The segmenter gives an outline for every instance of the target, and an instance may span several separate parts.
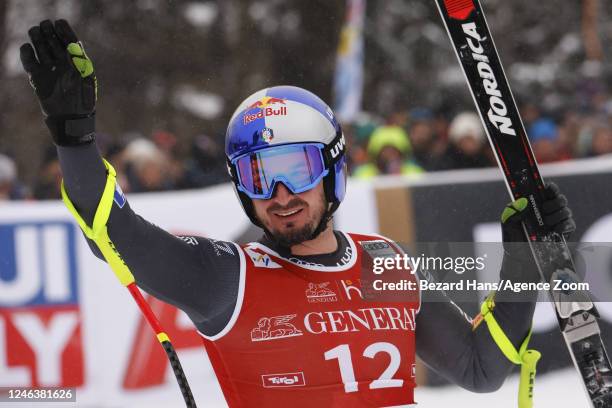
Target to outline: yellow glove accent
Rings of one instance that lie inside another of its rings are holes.
[[[86,236],[96,243],[102,254],[122,285],[126,286],[134,282],[134,277],[108,235],[107,224],[113,204],[116,184],[116,170],[104,159],[104,163],[107,169],[107,178],[104,190],[95,214],[92,227],[88,226],[78,212],[69,198],[62,180],[61,189],[62,199],[69,210],[76,220]]]
[[[94,70],[92,62],[86,54],[81,43],[72,43],[68,44],[67,49],[71,57],[71,59],[74,65],[79,72],[82,78],[86,78],[93,74]]]
[[[526,350],[531,336],[531,330],[522,344],[518,352],[496,320],[492,312],[495,306],[492,292],[485,300],[481,306],[481,314],[487,326],[492,337],[505,356],[513,363],[521,366],[518,400],[518,404],[519,408],[533,408],[533,390],[537,363],[541,356],[540,352],[536,350]]]

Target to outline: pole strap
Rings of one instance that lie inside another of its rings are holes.
[[[116,171],[108,161],[104,160],[107,171],[107,177],[105,186],[93,220],[92,226],[89,226],[81,216],[70,199],[66,191],[63,180],[61,184],[61,191],[62,199],[68,209],[78,223],[86,237],[94,241],[100,250],[103,256],[123,286],[127,286],[135,282],[134,276],[111,240],[108,234],[107,224],[113,204],[116,187]]]
[[[495,306],[494,299],[494,293],[490,293],[481,306],[481,316],[486,323],[490,333],[493,339],[506,358],[513,363],[521,366],[518,400],[518,404],[519,408],[533,408],[533,392],[537,363],[541,356],[541,353],[533,349],[527,349],[532,332],[531,328],[528,334],[518,351],[514,346],[505,333],[497,321],[494,316],[493,310]]]

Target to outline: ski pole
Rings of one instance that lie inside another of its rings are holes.
[[[155,333],[158,340],[162,346],[169,360],[176,379],[178,383],[186,405],[189,408],[196,408],[196,404],[194,399],[188,382],[177,354],[168,336],[163,330],[159,321],[156,317],[140,291],[134,281],[126,286],[148,323]]]

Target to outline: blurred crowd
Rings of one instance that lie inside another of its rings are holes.
[[[380,175],[397,174],[411,176],[434,171],[488,167],[497,165],[479,118],[472,110],[449,115],[446,111],[436,111],[425,108],[413,108],[392,113],[386,119],[367,113],[361,113],[354,123],[343,126],[349,147],[348,166],[353,177],[364,179]],[[116,167],[121,185],[126,192],[147,192],[199,188],[229,181],[224,156],[223,135],[211,136],[202,134],[194,138],[187,151],[180,151],[178,136],[168,131],[156,131],[152,135],[128,134],[116,139],[104,133],[97,134],[97,143],[101,153]],[[612,99],[600,96],[592,99],[587,108],[549,114],[543,112],[533,103],[521,107],[524,122],[538,163],[545,163],[612,154]],[[54,145],[46,149],[36,181],[31,185],[26,185],[20,181],[15,163],[11,157],[0,153],[0,200],[32,199],[37,200],[60,198],[61,171]]]
[[[350,160],[351,173],[355,177],[364,178],[385,174],[418,174],[424,172],[496,166],[496,161],[478,115],[471,111],[460,112],[450,117],[444,112],[436,112],[423,107],[395,113],[384,120],[364,113],[352,126],[345,126],[345,132],[351,143]],[[521,108],[523,119],[535,156],[539,163],[547,163],[612,154],[612,100],[606,100],[581,112],[572,110],[548,115],[544,113],[535,105],[529,104]]]
[[[176,190],[204,187],[228,181],[222,143],[207,135],[199,135],[193,140],[187,154],[179,152],[177,135],[166,131],[156,131],[149,137],[139,134],[130,133],[122,136],[119,141],[104,133],[97,133],[96,142],[101,154],[115,167],[120,184],[125,192],[150,192]],[[19,179],[14,161],[8,156],[0,153],[0,200],[12,200],[27,199],[40,200],[60,198],[61,170],[55,146],[50,144],[43,154],[43,159],[35,183],[30,186],[24,185]]]

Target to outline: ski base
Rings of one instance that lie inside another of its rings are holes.
[[[599,408],[603,408],[612,407],[612,368],[601,337],[598,323],[593,315],[587,312],[573,316],[567,326],[567,331],[563,331],[563,336],[572,353],[570,353],[575,364],[579,369],[589,396],[594,407]],[[577,320],[581,322],[576,323]]]

